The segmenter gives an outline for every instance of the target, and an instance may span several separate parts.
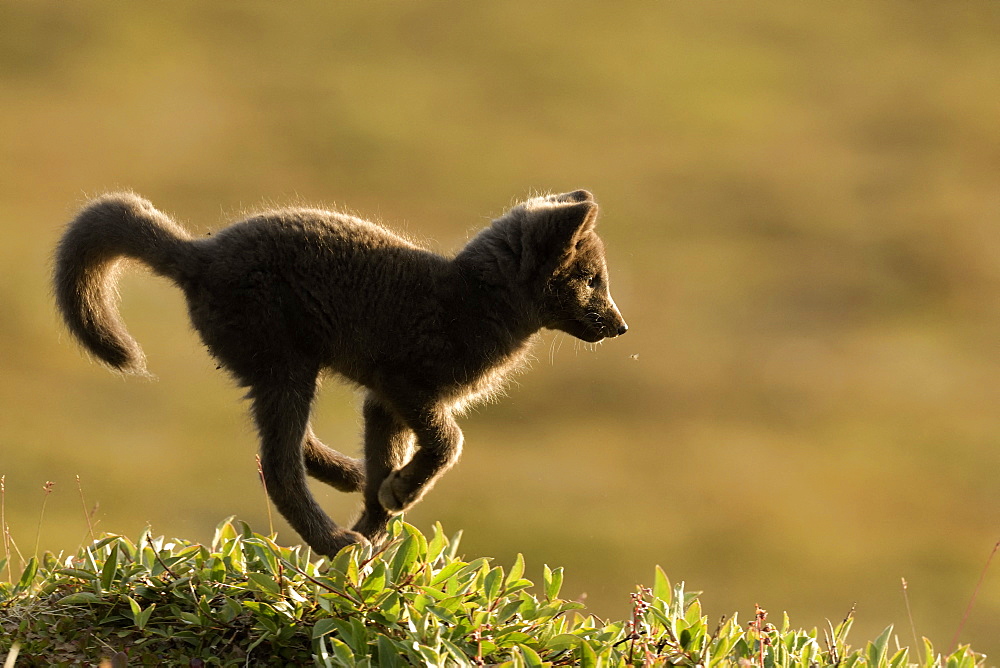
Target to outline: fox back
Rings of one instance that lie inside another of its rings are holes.
[[[558,329],[590,342],[623,334],[627,328],[610,294],[603,244],[594,231],[598,207],[589,192],[577,191],[529,200],[510,209],[450,258],[435,254],[378,225],[340,213],[304,208],[270,211],[236,223],[207,238],[195,239],[144,199],[129,193],[110,194],[94,201],[71,222],[57,250],[55,283],[57,302],[69,328],[92,353],[115,369],[143,371],[142,350],[128,335],[116,312],[114,284],[122,258],[137,259],[176,283],[185,293],[192,323],[213,356],[248,390],[258,428],[269,495],[288,520],[316,550],[329,554],[352,542],[381,539],[388,516],[412,506],[457,458],[463,438],[451,414],[473,400],[496,391],[525,356],[534,335],[542,328]],[[308,423],[318,375],[330,371],[366,389],[365,463],[346,457],[317,441]],[[305,472],[344,491],[365,490],[365,509],[352,530],[340,528],[319,509],[304,483]]]

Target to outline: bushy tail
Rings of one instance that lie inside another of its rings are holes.
[[[89,203],[68,226],[56,250],[54,286],[57,305],[69,329],[91,353],[115,369],[133,373],[143,373],[145,369],[144,355],[138,344],[128,333],[118,314],[116,280],[125,258],[142,261],[157,273],[177,280],[190,253],[190,234],[143,198],[131,193],[111,193],[96,199]]]

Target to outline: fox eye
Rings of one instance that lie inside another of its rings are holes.
[[[599,284],[600,280],[600,274],[596,274],[589,277],[587,281],[587,286],[590,288],[594,288]]]

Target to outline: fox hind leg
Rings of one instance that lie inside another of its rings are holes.
[[[327,484],[340,491],[347,492],[361,491],[364,487],[365,481],[364,462],[360,460],[351,458],[323,444],[312,431],[311,426],[307,426],[303,447],[306,470],[310,476]]]
[[[252,383],[249,394],[252,415],[259,431],[262,469],[268,494],[279,511],[289,523],[316,552],[333,557],[344,546],[366,540],[360,534],[340,527],[325,513],[312,496],[306,482],[306,440],[310,410],[315,391],[315,374],[296,383],[286,379]]]

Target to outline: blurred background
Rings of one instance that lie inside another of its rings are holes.
[[[503,400],[465,417],[466,451],[459,465],[407,519],[427,532],[438,519],[449,532],[464,530],[463,553],[509,564],[522,551],[536,580],[543,564],[566,567],[565,596],[583,596],[595,614],[624,618],[634,584],[651,584],[654,565],[703,594],[707,614],[751,616],[755,603],[801,627],[837,622],[857,603],[856,644],[894,623],[902,643],[913,644],[900,578],[907,579],[915,629],[946,650],[1000,529],[1000,6],[995,2],[758,3],[722,3],[468,3],[2,3],[0,15],[0,473],[6,475],[6,519],[21,550],[75,550],[88,533],[76,475],[103,531],[136,534],[149,522],[156,533],[209,542],[216,522],[233,513],[265,532],[268,518],[254,463],[256,441],[237,390],[204,352],[189,325],[179,290],[138,270],[122,281],[123,317],[146,351],[155,380],[117,377],[87,359],[56,319],[48,285],[52,250],[63,225],[88,198],[114,188],[135,189],[200,235],[252,210],[293,203],[339,207],[401,229],[448,254],[519,198],[588,187],[600,201],[615,296],[632,329],[592,350],[551,331],[540,336],[533,364]],[[359,448],[358,400],[350,389],[328,381],[318,408],[316,431],[329,444],[355,454]],[[992,566],[962,636],[983,651],[1000,652],[1000,573]],[[324,506],[340,521],[354,516],[359,498],[315,488]],[[298,542],[288,526],[276,523],[280,541]],[[39,529],[46,480],[55,483]]]

